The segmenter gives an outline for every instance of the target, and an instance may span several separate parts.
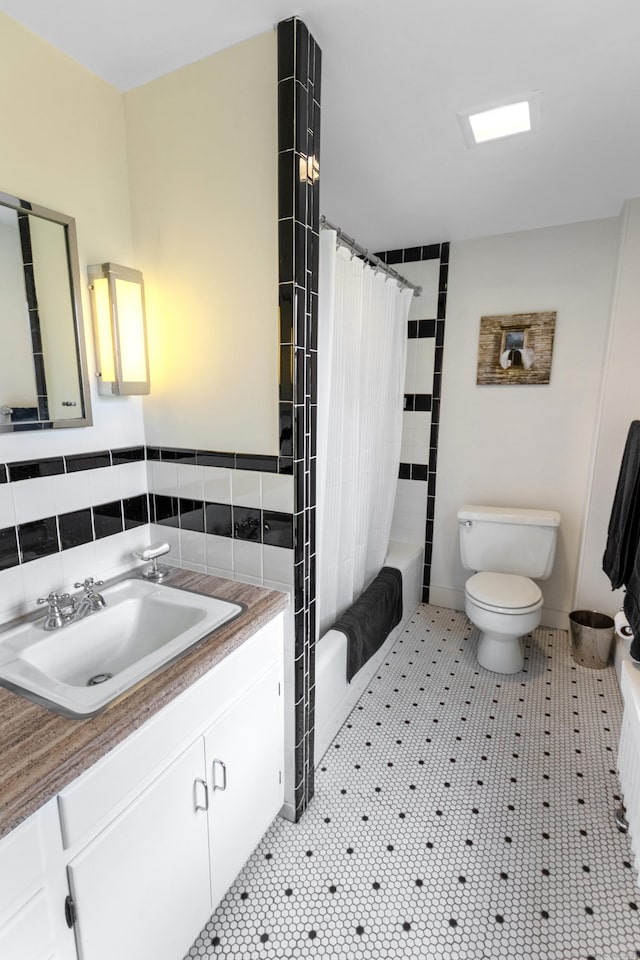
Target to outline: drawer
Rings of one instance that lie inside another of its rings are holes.
[[[0,957],[4,960],[38,960],[52,953],[52,935],[47,902],[44,891],[40,890],[12,917],[0,927]]]
[[[282,653],[282,614],[280,614],[164,708],[59,794],[58,801],[65,849],[87,841],[116,815],[165,767],[257,680]]]
[[[41,885],[45,869],[43,845],[41,839],[40,816],[37,812],[0,841],[0,918],[4,917],[14,903],[22,902]],[[0,949],[0,957],[5,958],[5,954]]]

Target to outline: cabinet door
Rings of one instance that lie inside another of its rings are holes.
[[[75,943],[64,922],[63,904],[67,892],[67,880],[64,864],[61,858],[62,848],[55,801],[50,801],[0,841],[0,960],[41,960],[55,956],[61,960],[75,955]]]
[[[52,941],[45,891],[41,890],[24,905],[7,923],[0,926],[0,957],[4,960],[37,960],[51,953]]]
[[[218,904],[282,806],[283,800],[283,753],[284,731],[280,668],[275,665],[232,706],[205,734],[205,749],[210,789],[209,823],[210,827],[212,891],[213,907]]]
[[[198,739],[69,865],[70,886],[76,909],[76,936],[81,960],[174,960],[184,955],[211,912],[207,814],[197,807],[206,805],[206,791],[204,787],[204,756],[202,740]]]

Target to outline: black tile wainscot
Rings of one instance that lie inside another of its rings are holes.
[[[26,521],[0,530],[0,570],[8,569],[115,534],[149,522],[148,496],[146,492],[128,499],[92,504],[81,509]],[[0,483],[19,485],[26,481],[49,480],[63,475],[95,470],[145,460],[145,447],[139,446],[30,459],[0,465]]]
[[[293,548],[294,517],[288,514],[150,493],[145,492],[124,499],[92,504],[84,508],[25,522],[0,529],[0,570],[8,569],[30,561],[126,531],[151,522],[197,532],[248,540],[276,546]],[[19,484],[25,481],[53,478],[67,474],[99,470],[145,460],[192,464],[287,475],[293,474],[293,458],[254,454],[137,445],[133,446],[32,459],[0,465],[0,484]]]

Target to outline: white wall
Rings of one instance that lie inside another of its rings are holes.
[[[127,263],[131,260],[131,229],[123,99],[121,93],[0,12],[0,114],[4,126],[0,154],[0,190],[70,215],[76,219],[81,277],[85,282],[87,264],[109,260]],[[0,462],[143,443],[142,405],[139,398],[99,398],[92,388],[94,427],[0,435]],[[82,301],[91,381],[95,370],[88,289],[83,281]]]
[[[613,615],[622,605],[622,591],[613,592],[607,578],[602,571],[602,561],[612,503],[627,432],[631,421],[640,418],[640,377],[637,370],[640,350],[640,198],[626,203],[621,220],[620,251],[612,308],[611,329],[600,408],[600,421],[595,452],[591,494],[586,510],[583,546],[574,607],[596,609]]]
[[[144,271],[148,308],[152,393],[145,403],[146,440],[151,444],[262,454],[278,454],[278,383],[277,106],[276,33],[271,31],[129,92],[126,97],[132,204],[137,265]]]
[[[617,246],[618,220],[608,219],[451,244],[437,482],[431,601],[462,609],[465,573],[459,559],[456,511],[463,502],[558,509],[562,519],[554,572],[543,588],[545,599],[544,624],[564,626],[573,603],[584,513],[589,490],[593,439],[597,421],[603,355],[605,350]],[[558,311],[550,385],[527,386],[476,386],[479,323],[481,315],[552,310]]]

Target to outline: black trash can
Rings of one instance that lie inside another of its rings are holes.
[[[572,658],[577,664],[594,669],[602,669],[608,665],[614,636],[614,620],[608,615],[593,611],[579,610],[569,613],[570,631],[570,643]]]

